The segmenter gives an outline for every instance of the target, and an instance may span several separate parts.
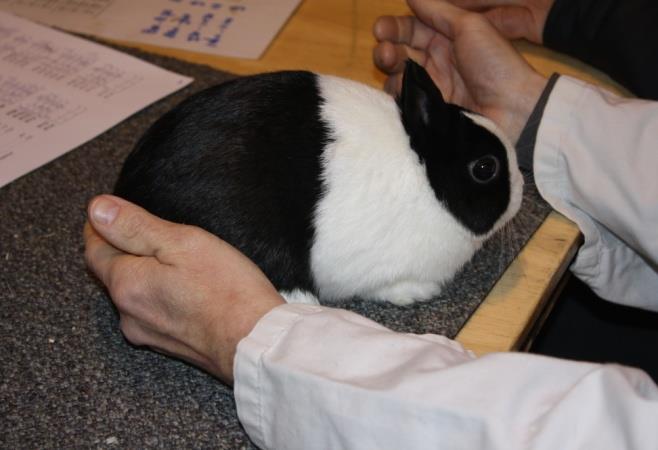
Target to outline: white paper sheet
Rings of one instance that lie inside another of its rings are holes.
[[[39,22],[73,31],[111,38],[184,49],[192,51],[233,57],[258,58],[264,51],[302,0],[0,0],[0,8]]]
[[[164,70],[133,57],[79,38],[33,23],[0,11],[0,187],[91,139],[148,105],[190,83],[192,79]]]

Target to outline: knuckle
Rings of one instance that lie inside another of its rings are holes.
[[[120,319],[119,328],[124,337],[132,344],[136,346],[140,346],[147,345],[147,343],[142,332],[141,332],[139,327],[134,320],[126,316],[122,315]]]
[[[468,11],[464,13],[461,17],[460,21],[462,26],[465,27],[475,26],[479,27],[488,22],[481,14]]]
[[[178,244],[181,249],[188,252],[195,253],[208,245],[208,240],[206,232],[196,226],[186,225],[181,225],[180,229],[177,229],[174,235],[178,241]]]
[[[95,253],[93,248],[91,245],[87,244],[85,247],[84,254],[84,259],[87,266],[88,267],[92,268],[94,267],[95,259],[94,255]]]
[[[91,268],[95,268],[98,261],[99,255],[99,251],[101,247],[102,242],[98,236],[89,236],[85,238],[84,247],[84,257],[86,265]]]
[[[108,282],[108,288],[113,299],[117,307],[121,310],[129,309],[130,305],[142,298],[144,294],[144,288],[141,282],[137,270],[124,270],[118,267],[113,267],[110,271],[110,278]]]
[[[132,240],[147,233],[150,226],[146,216],[144,214],[137,212],[139,213],[130,214],[125,216],[123,222],[122,230],[125,237]]]

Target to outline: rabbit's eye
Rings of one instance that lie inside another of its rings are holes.
[[[474,181],[482,184],[487,183],[496,178],[499,172],[499,161],[494,155],[488,155],[471,162],[468,166],[469,172]]]

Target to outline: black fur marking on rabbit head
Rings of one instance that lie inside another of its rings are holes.
[[[460,222],[476,235],[487,234],[506,210],[510,202],[510,176],[506,148],[499,138],[464,114],[467,110],[445,102],[440,91],[424,69],[414,62],[408,61],[405,68],[402,90],[398,102],[404,127],[410,138],[410,144],[426,168],[429,181],[437,197]]]

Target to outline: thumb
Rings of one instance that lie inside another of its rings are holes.
[[[139,256],[158,256],[163,244],[171,242],[175,235],[175,224],[156,217],[137,205],[112,195],[101,195],[92,199],[88,206],[88,214],[89,220],[95,231],[113,246],[127,253]]]
[[[504,36],[509,39],[518,39],[523,38],[541,45],[542,37],[539,30],[540,26],[536,23],[536,19],[528,8],[517,6],[500,6],[488,10],[484,12],[485,16],[494,27]]]

